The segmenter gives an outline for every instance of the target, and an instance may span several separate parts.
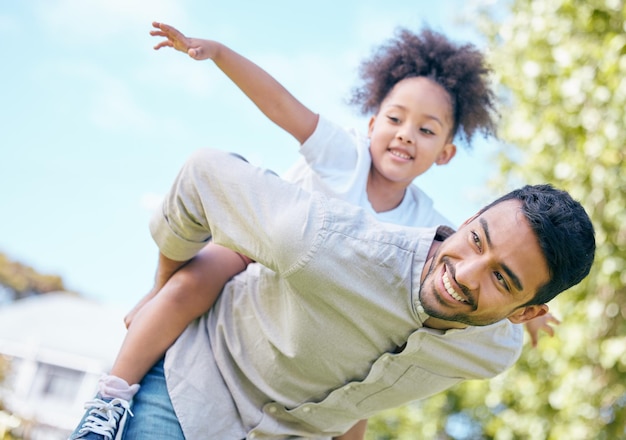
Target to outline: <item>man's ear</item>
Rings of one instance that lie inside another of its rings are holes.
[[[507,318],[513,323],[516,324],[521,324],[548,313],[549,309],[548,305],[545,304],[533,305],[523,307],[516,310]]]
[[[443,149],[437,157],[435,161],[436,165],[445,165],[455,156],[457,149],[455,145],[451,143],[447,143]]]

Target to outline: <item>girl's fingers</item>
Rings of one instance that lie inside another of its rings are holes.
[[[157,50],[163,47],[173,47],[173,44],[168,40],[161,42],[154,46],[154,49]]]

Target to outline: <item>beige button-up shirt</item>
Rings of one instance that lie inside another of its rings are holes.
[[[493,325],[440,332],[421,326],[427,318],[419,302],[420,279],[429,249],[437,232],[446,236],[447,228],[413,228],[380,223],[362,209],[318,193],[309,193],[221,151],[201,150],[186,163],[164,203],[163,211],[154,217],[150,228],[161,252],[172,259],[183,260],[192,257],[209,239],[245,254],[264,265],[255,264],[229,282],[211,312],[189,327],[167,354],[165,367],[168,390],[184,433],[188,439],[235,439],[326,438],[343,433],[358,421],[380,411],[433,395],[463,380],[491,378],[512,365],[521,351],[522,329],[506,320]]]

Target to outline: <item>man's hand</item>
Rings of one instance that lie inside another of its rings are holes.
[[[189,38],[173,27],[163,23],[153,22],[153,27],[159,30],[150,31],[150,35],[167,38],[154,46],[154,50],[158,50],[164,47],[171,47],[187,54],[192,58],[199,60],[213,59],[217,51],[218,47],[217,43],[209,40]]]
[[[525,325],[531,339],[532,347],[536,347],[538,342],[539,336],[539,332],[543,331],[550,336],[554,336],[554,329],[551,325],[559,325],[561,322],[550,313],[546,313],[545,315],[539,316],[531,320],[526,322]]]

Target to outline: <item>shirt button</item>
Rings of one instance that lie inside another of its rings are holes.
[[[249,434],[248,437],[248,438],[252,440],[256,438],[257,438],[257,434],[253,432]]]
[[[419,300],[415,300],[414,303],[416,308],[419,313],[425,313],[425,311],[420,301]]]
[[[311,408],[309,407],[304,407],[303,410],[304,413],[309,413],[311,410]]]
[[[270,414],[275,414],[277,412],[277,408],[274,406],[270,406],[268,410]]]
[[[348,391],[352,389],[352,386],[349,384],[345,386],[345,390]]]
[[[386,355],[383,355],[381,359],[382,359],[383,362],[388,362],[390,360],[390,356],[388,354],[384,354]]]

